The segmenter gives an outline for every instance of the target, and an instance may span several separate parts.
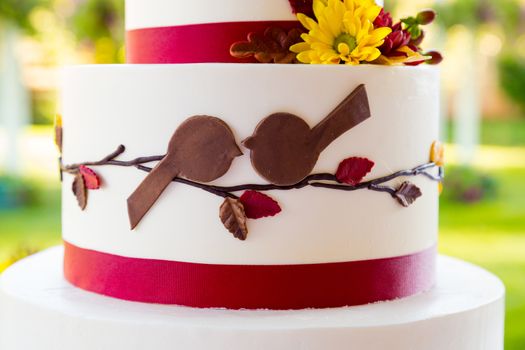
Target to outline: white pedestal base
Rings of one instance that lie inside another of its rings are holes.
[[[437,285],[431,292],[402,300],[356,307],[321,310],[283,311],[246,311],[206,310],[126,302],[88,293],[70,286],[62,277],[62,248],[54,248],[17,263],[5,272],[0,281],[0,349],[5,350],[96,350],[137,350],[141,349],[170,350],[254,350],[488,350],[503,350],[504,287],[496,277],[475,266],[447,257],[439,257]]]

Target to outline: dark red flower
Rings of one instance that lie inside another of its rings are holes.
[[[386,12],[382,9],[380,13],[374,22],[374,27],[388,27],[392,29],[392,32],[386,37],[383,45],[379,49],[383,55],[387,57],[406,56],[406,53],[396,51],[400,48],[409,44],[411,40],[411,36],[409,32],[402,29],[402,23],[400,22],[393,24],[392,15],[388,12]]]
[[[381,10],[374,22],[374,27],[389,27],[391,28],[393,24],[393,20],[391,15],[389,12],[385,12],[383,8]]]
[[[294,14],[301,13],[312,18],[314,17],[313,6],[313,0],[289,0],[291,6]]]

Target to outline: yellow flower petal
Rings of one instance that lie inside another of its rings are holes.
[[[430,154],[430,161],[434,163],[438,166],[444,166],[445,162],[445,158],[444,154],[445,150],[443,145],[440,141],[436,141],[432,144]]]
[[[297,18],[302,25],[308,30],[310,30],[317,26],[317,24],[314,20],[307,16],[301,13],[297,13]]]
[[[380,28],[374,29],[371,33],[371,41],[373,42],[377,42],[382,40],[386,38],[392,31],[392,29],[387,27],[382,27]]]
[[[301,42],[291,46],[289,50],[295,53],[300,53],[304,51],[306,51],[310,49],[310,45],[309,44],[305,42]]]

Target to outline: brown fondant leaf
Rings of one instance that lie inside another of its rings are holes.
[[[220,208],[220,218],[222,222],[229,232],[233,234],[235,238],[241,240],[245,240],[248,234],[247,223],[246,224],[247,218],[245,212],[244,207],[240,200],[227,197],[223,203]]]
[[[406,181],[400,187],[395,194],[395,197],[402,206],[408,207],[416,201],[416,199],[422,196],[422,193],[419,187],[414,184],[410,182]]]
[[[240,58],[254,57],[258,62],[265,63],[297,63],[296,54],[290,51],[291,46],[301,41],[301,35],[304,31],[302,29],[296,28],[286,31],[278,27],[268,27],[263,34],[253,32],[248,34],[248,40],[234,43],[230,48],[230,52],[233,57]]]
[[[72,190],[76,197],[79,205],[82,210],[86,210],[85,209],[87,205],[87,195],[88,195],[86,186],[82,174],[78,173],[75,176],[72,186]]]

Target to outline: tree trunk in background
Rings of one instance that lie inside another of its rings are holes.
[[[3,152],[5,155],[5,162],[3,168],[7,174],[13,175],[17,175],[21,174],[19,140],[24,126],[28,124],[30,116],[30,101],[28,92],[24,86],[21,73],[21,68],[15,49],[19,33],[16,27],[8,25],[0,27],[0,126],[4,127],[5,142],[6,148]]]
[[[480,124],[481,120],[480,101],[480,89],[478,75],[478,50],[476,36],[473,31],[469,31],[468,40],[465,40],[465,44],[463,54],[464,55],[462,71],[462,76],[458,78],[458,88],[454,103],[455,120],[454,131],[454,141],[458,147],[458,155],[460,164],[469,165],[472,163],[479,140]]]

